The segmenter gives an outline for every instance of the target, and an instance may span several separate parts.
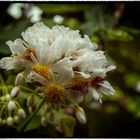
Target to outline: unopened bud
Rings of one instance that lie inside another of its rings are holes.
[[[7,124],[10,126],[12,126],[14,122],[13,123],[13,118],[12,117],[8,117],[7,120]]]
[[[44,127],[48,126],[47,125],[47,118],[46,117],[42,117],[41,120],[41,125]]]
[[[54,120],[55,114],[54,110],[51,110],[47,115],[49,120],[52,121]]]
[[[28,109],[30,114],[33,113],[33,108],[30,106]]]
[[[56,129],[56,131],[60,132],[58,133],[63,133],[63,130],[61,124],[57,125],[55,129]]]
[[[17,107],[16,106],[15,102],[14,101],[10,101],[8,104],[8,109],[10,112],[15,111]]]
[[[11,97],[14,98],[18,96],[19,92],[19,86],[15,86],[12,90],[11,93]]]
[[[5,102],[6,101],[6,97],[4,96],[3,96],[0,98],[2,102]]]
[[[0,126],[3,125],[3,121],[0,117]]]
[[[19,109],[18,110],[18,114],[20,118],[25,118],[26,116],[25,111],[21,108]]]
[[[71,107],[69,107],[65,109],[65,113],[68,115],[73,116],[75,115],[75,109]]]
[[[6,119],[2,120],[2,125],[5,125],[6,124],[6,120],[4,120]]]
[[[21,85],[24,79],[24,74],[22,73],[24,72],[20,73],[16,76],[15,82],[15,86],[17,86]]]
[[[27,99],[27,107],[33,106],[32,105],[34,101],[34,100],[33,96],[29,96]]]
[[[15,115],[17,116],[13,116],[15,117],[13,118],[15,123],[18,124],[20,121],[19,116]]]
[[[11,100],[11,96],[8,94],[6,94],[5,97],[6,101],[10,101]]]
[[[78,106],[76,109],[76,112],[75,113],[76,117],[80,123],[85,124],[86,122],[86,116],[84,111],[83,108],[82,108]]]

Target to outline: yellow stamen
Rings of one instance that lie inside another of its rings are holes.
[[[43,77],[47,79],[49,78],[49,67],[48,67],[44,65],[37,64],[32,66],[32,71],[34,71]]]
[[[65,90],[64,89],[59,83],[51,83],[46,87],[45,91],[45,95],[47,100],[53,104],[55,104],[60,103],[63,99]]]
[[[84,87],[85,88],[87,86],[89,81],[87,81],[89,80],[82,77],[77,76],[73,78],[72,81],[74,84],[72,87],[73,90],[77,90],[82,91]]]

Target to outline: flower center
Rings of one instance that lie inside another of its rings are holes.
[[[63,99],[64,95],[64,91],[65,91],[63,87],[58,83],[51,83],[46,87],[45,91],[45,95],[47,100],[53,104],[55,104],[60,103]]]
[[[72,79],[72,82],[74,82],[74,85],[72,87],[73,90],[76,90],[83,91],[83,90],[88,84],[88,79],[82,78],[84,77],[77,77],[79,76],[75,77]]]
[[[89,86],[91,86],[97,89],[101,86],[99,85],[102,81],[103,79],[100,77],[96,77],[92,79],[91,80],[89,84]]]
[[[27,60],[32,61],[31,56],[31,54],[32,52],[35,57],[36,55],[35,54],[35,50],[32,48],[27,48],[25,52],[23,54],[23,58]]]
[[[47,79],[49,78],[49,68],[48,67],[44,65],[37,64],[32,66],[32,71],[34,71],[43,77]]]

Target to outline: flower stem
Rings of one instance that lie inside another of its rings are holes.
[[[46,100],[42,100],[36,109],[28,118],[24,123],[20,129],[19,130],[20,134],[22,131],[23,133],[25,129],[28,125],[31,120],[36,114],[44,103],[45,101]]]

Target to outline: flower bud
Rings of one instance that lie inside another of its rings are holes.
[[[25,118],[26,116],[25,111],[21,108],[19,109],[18,110],[18,114],[20,118]]]
[[[8,104],[8,110],[11,112],[16,110],[16,108],[17,108],[15,103],[13,102],[15,101],[10,101]]]
[[[11,96],[8,94],[6,94],[5,97],[6,101],[10,101],[11,100]]]
[[[44,127],[48,126],[47,125],[47,118],[46,117],[42,117],[41,120],[41,125]]]
[[[49,120],[52,121],[53,121],[55,116],[54,112],[55,114],[54,110],[52,110],[47,114],[49,115],[47,115]]]
[[[2,102],[5,102],[6,101],[6,97],[4,96],[3,96],[0,98]]]
[[[15,86],[21,85],[24,79],[24,74],[22,73],[24,72],[20,73],[16,76],[15,82]]]
[[[18,96],[19,92],[19,86],[15,86],[12,90],[11,93],[11,97],[14,98]]]
[[[62,127],[60,123],[59,125],[58,125],[55,127],[56,131],[60,132],[58,133],[63,133],[64,132]]]
[[[6,120],[4,120],[6,119],[2,120],[2,125],[5,125],[6,124]]]
[[[33,106],[32,105],[34,101],[34,100],[33,96],[29,96],[27,99],[27,107]]]
[[[19,116],[16,115],[16,117],[15,115],[13,119],[16,124],[18,124],[20,121]]]
[[[86,116],[84,110],[80,107],[78,106],[76,109],[75,116],[76,114],[76,117],[80,123],[85,124],[86,122]]]
[[[30,114],[33,113],[33,108],[30,106],[28,109]]]
[[[12,117],[8,117],[7,120],[7,124],[10,126],[12,126],[14,122],[13,123],[13,118]]]
[[[3,125],[3,121],[0,117],[0,126]]]

